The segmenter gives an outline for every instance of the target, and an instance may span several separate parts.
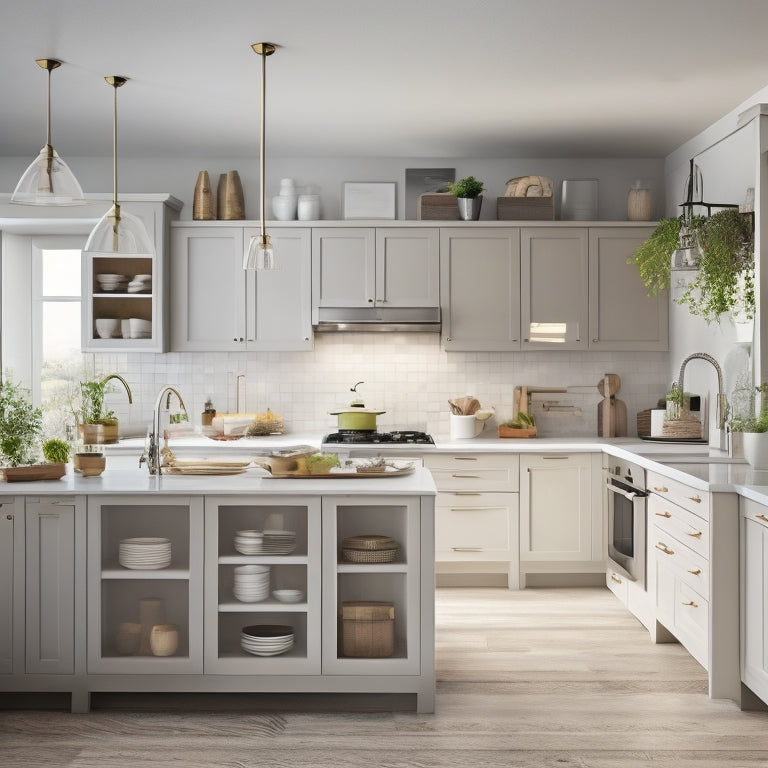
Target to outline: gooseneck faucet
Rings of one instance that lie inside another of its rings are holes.
[[[153,421],[152,428],[149,438],[149,443],[146,452],[139,458],[139,467],[146,460],[150,476],[162,474],[161,467],[160,442],[160,411],[164,395],[166,398],[166,410],[170,409],[170,399],[172,394],[176,395],[180,405],[184,412],[188,416],[186,408],[182,397],[176,388],[169,386],[165,386],[160,392],[158,396],[153,414]]]
[[[681,365],[678,382],[678,391],[684,394],[684,374],[687,363],[694,359],[701,359],[711,363],[715,370],[717,375],[718,389],[718,400],[717,404],[718,418],[718,428],[720,431],[720,449],[727,450],[727,439],[725,428],[728,411],[728,405],[726,397],[723,390],[723,376],[721,368],[715,359],[707,353],[693,353],[684,359]]]

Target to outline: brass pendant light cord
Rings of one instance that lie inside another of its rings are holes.
[[[260,202],[261,236],[262,245],[267,244],[266,225],[266,185],[265,181],[266,149],[265,135],[266,131],[265,109],[266,99],[266,57],[274,53],[276,49],[275,44],[264,42],[251,45],[253,50],[262,57],[261,78],[261,108],[260,131]]]
[[[119,252],[119,241],[118,234],[120,219],[120,208],[118,200],[118,174],[117,151],[117,142],[118,138],[117,129],[118,124],[117,109],[117,89],[127,82],[127,78],[115,75],[105,77],[105,81],[113,87],[113,206],[114,212],[113,237],[113,248],[114,252]]]

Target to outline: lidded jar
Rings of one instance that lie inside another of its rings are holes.
[[[651,191],[647,183],[641,180],[636,180],[633,184],[628,193],[627,206],[627,218],[631,221],[650,221],[652,218],[652,198]]]

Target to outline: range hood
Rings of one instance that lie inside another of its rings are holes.
[[[315,321],[313,325],[315,332],[342,332],[346,331],[381,332],[440,332],[440,307],[323,307],[316,309]]]

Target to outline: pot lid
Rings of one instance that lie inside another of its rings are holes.
[[[378,409],[366,408],[363,399],[356,399],[350,402],[349,406],[329,412],[330,415],[337,415],[349,413],[363,413],[379,415],[386,412]]]

